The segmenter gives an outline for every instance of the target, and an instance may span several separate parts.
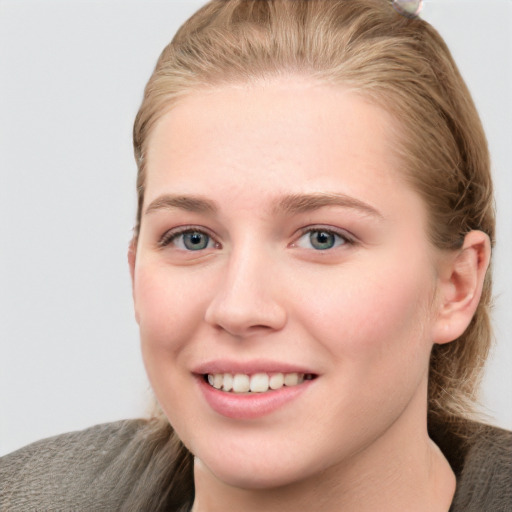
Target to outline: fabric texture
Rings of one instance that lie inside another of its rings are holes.
[[[153,461],[160,456],[171,457],[169,444],[152,442],[152,426],[147,420],[128,420],[96,426],[79,432],[69,433],[34,443],[0,459],[0,512],[61,511],[101,512],[105,511],[158,510],[150,505],[140,507],[140,503],[151,503],[144,500],[144,495],[158,492],[153,482],[159,482]],[[461,457],[460,450],[443,430],[434,432],[433,438],[445,453],[457,476],[457,490],[450,512],[512,512],[512,433],[496,428],[478,425]],[[192,495],[188,502],[169,501],[172,512],[184,512],[189,509],[193,494],[193,486],[189,485]]]
[[[485,426],[481,426],[474,434],[474,439],[469,447],[462,466],[457,476],[457,489],[450,512],[512,512],[512,433],[506,431]]]

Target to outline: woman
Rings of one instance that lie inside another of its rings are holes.
[[[121,422],[41,442],[5,458],[1,471],[6,484],[0,502],[6,510],[41,508],[93,510],[297,510],[511,510],[509,434],[470,421],[480,371],[490,345],[489,306],[492,282],[488,269],[494,235],[494,215],[486,140],[474,105],[443,41],[426,22],[400,14],[385,0],[216,0],[206,5],[183,26],[161,56],[148,85],[133,130],[138,170],[138,215],[129,255],[135,308],[146,369],[162,412],[149,422]]]

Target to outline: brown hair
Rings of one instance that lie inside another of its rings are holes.
[[[249,82],[282,75],[301,75],[354,90],[387,110],[397,119],[400,130],[396,135],[395,150],[402,160],[405,178],[423,197],[430,213],[430,237],[437,247],[450,250],[460,248],[466,232],[476,229],[484,231],[494,241],[495,222],[487,142],[474,103],[446,45],[438,33],[426,22],[418,18],[409,19],[397,13],[387,0],[212,0],[185,23],[162,53],[146,87],[144,97],[134,125],[134,145],[138,171],[138,209],[135,239],[138,234],[144,197],[147,144],[153,125],[180,97],[192,91],[224,84]],[[459,339],[444,345],[435,345],[431,357],[428,405],[430,421],[438,420],[457,429],[472,411],[482,370],[491,342],[489,311],[491,296],[491,276],[488,272],[479,306],[469,327]]]

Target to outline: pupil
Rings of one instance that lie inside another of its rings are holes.
[[[184,244],[187,249],[192,250],[200,250],[205,248],[208,244],[209,238],[202,233],[198,232],[193,232],[185,234],[184,239]]]
[[[312,246],[318,249],[322,250],[329,249],[333,247],[335,242],[334,234],[328,232],[318,231],[320,232],[315,232],[311,234],[311,240]]]

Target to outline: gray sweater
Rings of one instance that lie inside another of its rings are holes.
[[[155,492],[152,474],[156,472],[151,460],[158,457],[154,445],[148,446],[151,435],[149,422],[142,420],[128,420],[96,426],[82,431],[61,435],[34,443],[0,459],[0,512],[58,511],[73,511],[88,512],[142,510],[141,506],[134,507],[135,498],[140,505],[142,495]],[[450,512],[512,512],[512,433],[491,427],[479,427],[463,457],[453,464],[457,477],[457,491]],[[450,443],[438,433],[436,441],[443,450],[443,442],[449,448]],[[186,510],[189,505],[172,505],[170,509],[174,512]],[[148,505],[144,510],[153,511],[153,507]]]

